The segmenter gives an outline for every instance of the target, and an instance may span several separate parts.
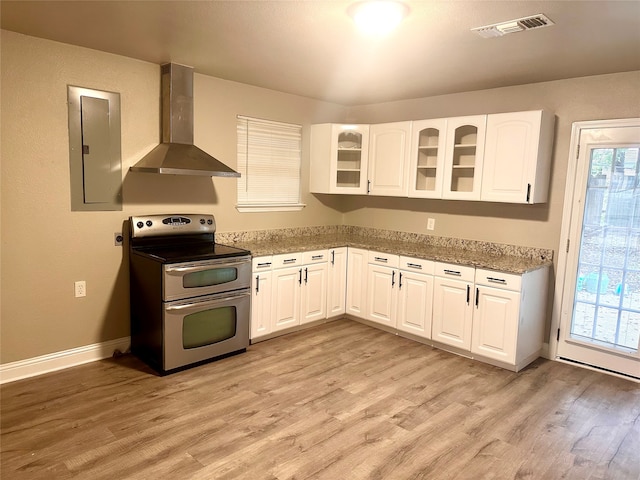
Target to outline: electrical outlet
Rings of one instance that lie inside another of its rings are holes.
[[[75,287],[75,297],[85,297],[86,295],[86,282],[84,281],[76,281],[74,285]]]
[[[117,246],[122,246],[123,242],[123,237],[121,232],[118,232],[114,233],[114,245]]]
[[[431,230],[430,231],[434,230],[435,226],[435,219],[433,218],[428,218],[427,226],[427,230]]]

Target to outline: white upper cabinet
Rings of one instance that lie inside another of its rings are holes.
[[[384,196],[407,196],[408,192],[409,153],[411,144],[411,121],[371,125],[369,130],[370,136],[369,161],[369,194]]]
[[[362,194],[367,194],[367,177],[369,138],[369,125],[316,124],[311,126],[310,155],[310,192],[315,193]]]
[[[472,200],[480,200],[482,171],[483,166],[485,139],[486,115],[476,115],[478,116],[457,117],[447,119],[447,129],[445,159],[444,181],[442,198],[447,199]]]
[[[445,145],[447,118],[427,120],[414,121],[412,127],[412,139],[410,153],[408,196],[419,198],[441,198],[444,173]]]
[[[548,193],[550,165],[554,131],[555,115],[541,110],[533,111],[493,114],[487,115],[484,168],[482,179],[481,200],[485,201],[519,203],[543,203],[547,201]]]

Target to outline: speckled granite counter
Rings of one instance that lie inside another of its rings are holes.
[[[330,226],[271,230],[267,231],[223,233],[215,234],[217,242],[251,250],[253,257],[341,247],[353,247],[378,251],[384,253],[404,255],[424,259],[477,267],[510,273],[520,274],[552,264],[553,254],[552,250],[516,246],[393,231],[347,226]]]

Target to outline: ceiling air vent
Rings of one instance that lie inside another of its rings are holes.
[[[507,34],[550,26],[555,24],[548,17],[543,14],[534,15],[517,19],[490,25],[474,28],[470,30],[484,38],[489,38],[502,36]]]

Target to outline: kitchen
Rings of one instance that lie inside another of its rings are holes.
[[[33,360],[66,363],[57,354],[93,346],[87,358],[93,359],[102,348],[108,357],[114,349],[126,350],[129,324],[128,258],[113,242],[114,232],[122,232],[125,220],[132,215],[155,213],[198,212],[214,214],[220,232],[328,225],[347,225],[425,233],[428,216],[436,219],[435,235],[558,250],[572,121],[638,117],[640,75],[637,70],[439,95],[368,105],[346,106],[195,73],[194,84],[195,144],[234,166],[236,155],[236,115],[303,124],[302,199],[306,206],[302,212],[241,213],[236,210],[236,180],[134,174],[127,169],[159,142],[159,65],[131,58],[2,30],[2,365]],[[309,125],[326,122],[382,122],[540,109],[547,109],[557,116],[549,202],[529,206],[472,202],[436,201],[382,197],[314,195],[309,193]],[[71,212],[69,206],[69,172],[66,85],[77,85],[121,93],[122,109],[123,211],[97,212]],[[73,283],[81,278],[87,281],[86,298],[73,297]],[[37,371],[39,361],[28,364]],[[34,227],[43,233],[33,235]]]

